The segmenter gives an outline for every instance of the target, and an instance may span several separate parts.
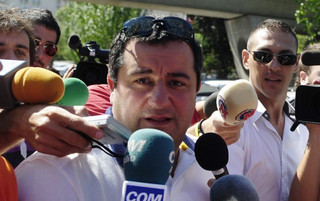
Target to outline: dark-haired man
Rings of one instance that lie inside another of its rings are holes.
[[[196,94],[200,87],[200,74],[202,66],[202,54],[201,49],[194,37],[193,29],[187,21],[176,17],[156,18],[145,16],[132,19],[124,24],[123,28],[115,39],[111,47],[108,80],[110,86],[112,107],[110,111],[116,119],[127,127],[133,132],[143,128],[153,128],[161,130],[167,133],[173,138],[175,146],[175,155],[174,164],[167,182],[168,192],[167,200],[178,200],[191,201],[198,200],[209,201],[209,189],[207,185],[208,179],[212,177],[212,173],[201,168],[196,161],[192,148],[194,144],[185,133],[190,123],[194,111]],[[45,201],[61,199],[70,201],[77,200],[108,200],[112,201],[121,199],[121,189],[124,179],[122,163],[101,151],[93,149],[89,154],[73,154],[62,158],[58,158],[40,154],[33,155],[20,164],[16,170],[19,188],[19,196],[22,200]],[[117,153],[121,153],[121,148],[109,147]],[[182,141],[186,142],[189,146],[179,147]]]

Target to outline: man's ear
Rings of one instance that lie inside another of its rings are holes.
[[[301,58],[301,54],[298,54],[297,59],[295,66],[294,72],[297,72],[300,64],[301,66],[302,64],[302,63],[300,59]]]
[[[306,72],[302,71],[300,71],[299,76],[301,86],[302,85],[306,85],[310,84],[308,76]]]
[[[107,80],[110,90],[110,95],[109,99],[110,97],[110,101],[113,105],[113,96],[115,88],[114,89],[115,85],[115,84],[112,80],[108,74],[107,79]]]
[[[245,69],[248,70],[249,70],[249,63],[248,65],[249,58],[250,54],[249,56],[250,53],[245,49],[243,49],[242,52],[242,63]]]
[[[109,75],[108,73],[107,78],[107,80],[110,90],[113,91],[115,86],[113,85],[115,85],[113,81]]]

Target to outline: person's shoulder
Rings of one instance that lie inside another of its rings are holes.
[[[79,156],[80,154],[77,153],[68,155],[64,157],[57,157],[52,155],[36,152],[30,156],[20,163],[15,170],[16,172],[17,173],[18,173],[23,170],[28,169],[35,169],[47,167],[49,166],[54,168],[59,169],[63,168],[66,164],[70,163],[75,158]]]
[[[89,84],[88,89],[91,93],[91,91],[96,92],[104,91],[105,92],[110,92],[110,88],[108,84],[93,84],[95,85],[90,85]]]

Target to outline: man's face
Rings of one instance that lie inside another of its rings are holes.
[[[186,43],[180,42],[171,42],[165,45],[149,45],[143,42],[138,42],[132,39],[127,45],[124,52],[124,66],[120,68],[116,88],[108,76],[108,81],[112,90],[111,96],[111,100],[113,104],[113,113],[115,118],[126,126],[133,132],[142,128],[153,128],[161,130],[167,133],[174,139],[176,148],[178,148],[184,137],[186,131],[190,124],[194,109],[197,90],[197,85],[196,74],[193,67],[194,62],[192,50]]]
[[[242,52],[243,64],[249,71],[249,78],[252,84],[256,91],[260,101],[268,100],[279,100],[283,101],[286,97],[288,87],[293,74],[297,70],[298,62],[298,58],[294,65],[281,65],[275,56],[273,58],[270,62],[266,64],[261,62],[255,61],[252,54],[245,50]],[[295,55],[297,50],[296,49],[296,43],[294,37],[290,33],[278,32],[271,32],[266,29],[262,29],[257,31],[251,38],[250,51],[261,51],[268,52],[274,54],[286,54]]]
[[[28,35],[23,31],[18,32],[12,31],[8,33],[6,33],[0,32],[0,59],[22,60],[26,61],[28,66],[30,65],[30,61],[29,42]]]
[[[41,41],[42,44],[47,43],[56,44],[57,35],[55,31],[48,29],[44,26],[40,25],[34,25],[34,30],[35,38]],[[53,57],[46,54],[43,48],[44,48],[41,44],[36,50],[35,60],[33,64],[33,66],[39,67],[43,67],[44,68],[48,66]]]
[[[308,85],[313,84],[311,85],[320,84],[320,65],[313,65],[315,66],[310,66],[310,70],[309,74],[303,71],[300,72],[300,81],[301,85]]]

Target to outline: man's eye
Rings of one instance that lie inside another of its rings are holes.
[[[185,84],[179,81],[171,81],[171,84],[174,86],[184,86]]]
[[[149,80],[145,78],[140,78],[142,79],[138,79],[137,82],[141,84],[145,84],[149,83]]]
[[[16,51],[16,55],[21,56],[25,56],[26,54],[24,51],[18,50]]]

